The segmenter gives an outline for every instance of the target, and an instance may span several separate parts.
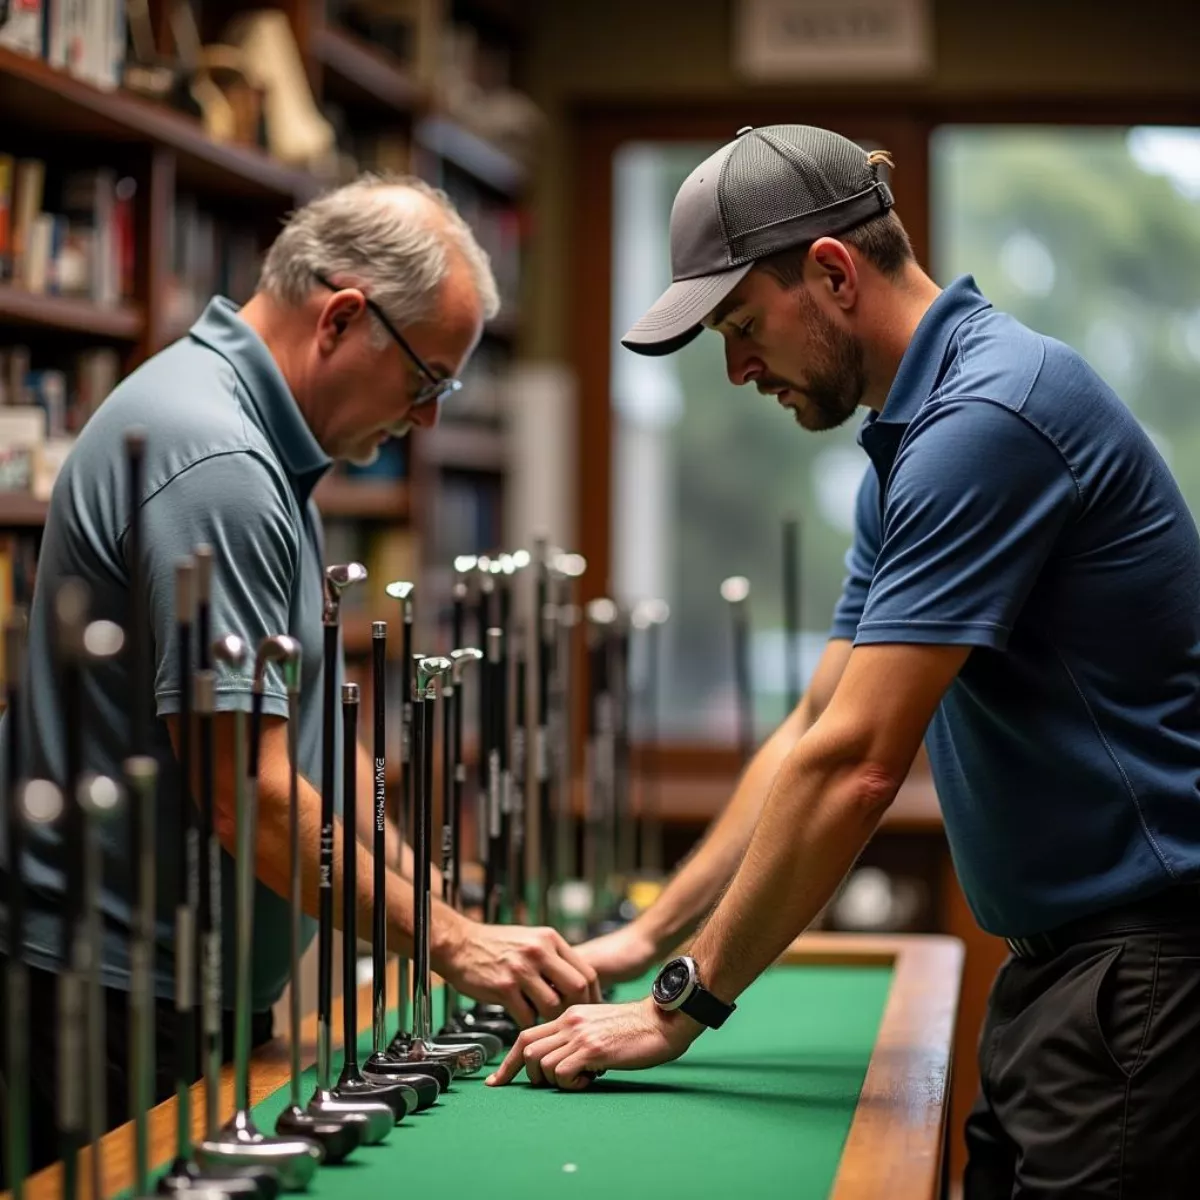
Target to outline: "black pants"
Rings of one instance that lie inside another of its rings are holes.
[[[57,1139],[58,975],[29,968],[30,1027],[29,1038],[30,1094],[28,1098],[31,1171],[37,1171],[60,1157]],[[102,988],[106,1050],[106,1128],[113,1129],[131,1119],[129,1108],[129,993],[123,990]],[[155,1007],[155,1104],[171,1097],[175,1090],[177,1022],[173,1001],[158,1000]],[[258,1046],[272,1038],[272,1015],[270,1010],[252,1015],[252,1045]],[[222,1048],[225,1062],[232,1061],[234,1014],[228,1011],[223,1014]],[[5,1069],[5,1104],[21,1102],[8,1092],[8,1075]],[[4,1162],[0,1186],[10,1187]],[[7,1028],[8,1015],[5,1004],[0,1028]],[[190,1077],[194,1083],[199,1076],[194,1063]],[[0,970],[7,969],[7,960],[0,955]]]
[[[1193,1200],[1200,1195],[1200,905],[1172,918],[1108,920],[1106,930],[1043,957],[1008,959],[995,981],[979,1046],[981,1093],[965,1126],[969,1157],[964,1179],[964,1200],[1033,1200],[1045,1197]]]

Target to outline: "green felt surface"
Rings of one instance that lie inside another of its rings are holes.
[[[681,1061],[647,1072],[610,1073],[582,1095],[530,1088],[523,1076],[503,1090],[487,1088],[480,1077],[460,1081],[429,1111],[408,1117],[380,1146],[360,1148],[348,1163],[321,1168],[308,1193],[322,1200],[383,1196],[464,1196],[471,1190],[488,1199],[545,1196],[655,1198],[785,1194],[798,1200],[828,1196],[874,1045],[891,978],[890,967],[801,967],[772,968],[745,993],[731,1021],[720,1031],[704,1034]],[[260,1128],[269,1130],[288,1097],[284,1088],[254,1109]],[[308,1071],[301,1092],[306,1102],[314,1087],[314,1071]]]

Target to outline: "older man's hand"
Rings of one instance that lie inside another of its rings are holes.
[[[521,1027],[532,1026],[537,1019],[554,1019],[574,1004],[600,1001],[600,987],[595,969],[553,929],[490,925],[463,921],[452,949],[448,949],[437,969],[457,991],[479,1002],[501,1004]]]
[[[645,1069],[679,1058],[704,1029],[702,1025],[677,1012],[663,1013],[649,998],[620,1005],[589,1005],[573,1007],[552,1022],[523,1031],[499,1068],[487,1080],[488,1086],[501,1086],[510,1082],[524,1066],[531,1085],[583,1091],[598,1075],[611,1068]]]

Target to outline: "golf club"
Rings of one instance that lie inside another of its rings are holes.
[[[356,916],[358,908],[357,870],[357,737],[359,690],[357,683],[345,683],[342,687],[343,838],[342,880],[343,884],[343,1067],[335,1090],[341,1097],[380,1100],[392,1107],[398,1122],[417,1108],[418,1098],[413,1088],[398,1082],[378,1083],[366,1079],[359,1070],[357,1055],[358,1024],[357,1019],[357,953]]]
[[[466,777],[462,746],[462,718],[464,695],[461,686],[463,667],[482,658],[482,651],[473,647],[454,649],[451,654],[452,668],[447,682],[443,683],[443,822],[442,853],[443,901],[450,907],[458,909],[461,860],[462,793]],[[436,1037],[437,1044],[452,1046],[475,1043],[483,1047],[487,1062],[493,1062],[504,1050],[504,1042],[495,1035],[479,1029],[469,1034],[462,1029],[458,997],[452,986],[447,982],[444,986],[444,1023]],[[461,632],[461,623],[456,622],[456,632]],[[466,589],[461,583],[455,587]]]
[[[615,719],[613,707],[610,636],[618,614],[616,604],[609,598],[602,597],[590,601],[586,607],[589,682],[587,774],[589,784],[587,788],[585,878],[591,889],[591,905],[593,933],[607,930],[613,905],[612,886],[613,872],[611,826],[613,818],[615,775]]]
[[[200,949],[198,957],[202,1042],[201,1067],[204,1080],[204,1137],[215,1142],[220,1135],[220,1083],[222,1064],[222,944],[218,913],[220,890],[220,845],[213,833],[214,786],[213,723],[215,708],[215,673],[211,666],[211,647],[202,637],[209,624],[207,600],[212,558],[206,547],[199,547],[194,555],[197,598],[195,632],[197,666],[193,683],[193,708],[197,718],[200,757],[199,768],[200,785],[197,905]],[[159,1193],[218,1191],[227,1196],[257,1196],[271,1200],[279,1193],[280,1177],[267,1167],[242,1166],[223,1162],[198,1162],[192,1145],[190,1158],[184,1163],[177,1162],[159,1179]],[[240,661],[244,653],[240,638],[222,639],[221,662]]]
[[[258,791],[258,763],[264,681],[267,663],[280,661],[294,644],[291,639],[267,638],[260,645],[254,664],[250,742],[247,752],[244,713],[234,711],[235,744],[236,896],[237,909],[234,1036],[235,1112],[215,1138],[206,1138],[196,1148],[196,1156],[202,1165],[266,1166],[278,1174],[281,1186],[288,1191],[306,1189],[324,1155],[319,1143],[303,1138],[279,1138],[265,1135],[255,1126],[250,1111],[251,998]],[[213,655],[235,670],[243,669],[247,648],[240,638],[229,636],[213,646]]]
[[[318,935],[318,1046],[316,1087],[306,1109],[314,1117],[337,1112],[362,1111],[370,1118],[363,1141],[375,1143],[386,1137],[391,1124],[397,1119],[391,1105],[361,1097],[340,1097],[332,1088],[332,961],[335,753],[336,720],[335,705],[341,596],[345,589],[367,579],[366,569],[358,562],[326,567],[323,615],[323,723]]]
[[[662,836],[661,772],[658,760],[658,723],[661,643],[660,630],[669,618],[669,607],[664,600],[652,599],[639,602],[634,608],[632,618],[634,628],[644,634],[645,672],[641,691],[643,725],[642,732],[643,758],[641,774],[642,797],[637,859],[642,880],[661,880],[664,866]],[[638,907],[647,908],[649,903],[643,903]]]
[[[332,1164],[344,1161],[365,1138],[371,1115],[362,1111],[314,1113],[304,1110],[301,1101],[301,1081],[300,1041],[301,1019],[300,973],[302,904],[299,827],[299,758],[298,747],[300,716],[301,657],[298,644],[295,651],[285,654],[282,665],[288,700],[287,738],[289,771],[289,851],[290,961],[289,1002],[290,1102],[276,1118],[275,1131],[279,1136],[311,1138],[322,1146],[326,1162]],[[381,1104],[382,1131],[385,1135],[392,1123],[390,1108]]]
[[[739,760],[742,767],[748,764],[753,753],[754,736],[753,699],[750,670],[748,600],[751,585],[745,576],[733,576],[724,580],[720,587],[721,597],[729,604],[732,623],[735,685],[736,689]]]
[[[432,744],[426,734],[428,672],[422,664],[436,662],[451,666],[450,659],[422,659],[418,659],[417,686],[414,694],[412,739],[413,755],[412,777],[416,792],[414,807],[413,880],[413,919],[414,927],[412,1031],[401,1028],[389,1047],[391,1054],[417,1070],[444,1069],[453,1076],[473,1074],[483,1067],[486,1050],[476,1042],[444,1046],[433,1041],[431,1032],[429,943],[431,902]]]
[[[373,957],[372,986],[372,1052],[363,1063],[361,1073],[370,1084],[402,1084],[415,1091],[417,1111],[425,1110],[437,1101],[449,1077],[440,1071],[435,1075],[414,1071],[404,1059],[388,1050],[386,1018],[387,1007],[386,840],[386,622],[374,622],[373,627],[373,673],[375,764],[375,799],[372,948]],[[412,633],[412,583],[395,580],[384,588],[388,595],[402,603],[404,644],[411,647]],[[401,795],[396,820],[398,845],[404,845],[404,801]],[[408,730],[401,728],[401,758],[405,765],[410,754]],[[409,773],[406,765],[402,767],[402,790]],[[400,986],[404,986],[405,972],[401,971]],[[404,1029],[402,1001],[400,1029]],[[402,864],[397,860],[397,873]]]
[[[537,818],[538,874],[536,887],[537,921],[548,926],[553,920],[551,897],[554,869],[555,829],[550,761],[550,695],[556,628],[556,611],[549,599],[550,582],[548,553],[545,538],[536,541],[536,570],[534,616],[537,634],[535,645],[535,716],[534,771],[537,787]]]

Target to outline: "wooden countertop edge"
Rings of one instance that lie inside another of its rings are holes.
[[[890,1200],[935,1200],[939,1197],[949,1107],[953,1047],[965,950],[957,939],[938,936],[882,936],[811,933],[799,938],[782,958],[786,962],[839,965],[892,964],[894,975],[874,1050],[840,1162],[831,1200],[855,1200],[886,1196]]]
[[[895,972],[876,1044],[844,1150],[831,1200],[859,1200],[886,1195],[891,1200],[934,1200],[938,1193],[949,1092],[952,1046],[963,958],[962,945],[955,939],[931,936],[885,936],[809,933],[795,941],[780,961],[811,965],[891,965]],[[134,1171],[132,1122],[101,1138],[104,1197],[132,1188]],[[286,1036],[279,1036],[254,1053],[251,1075],[252,1103],[257,1103],[288,1082],[290,1058]],[[155,1107],[150,1114],[151,1161],[158,1165],[173,1155],[175,1143],[176,1100],[172,1097]],[[58,1200],[62,1192],[61,1166],[55,1163],[28,1179],[26,1200]],[[306,1066],[315,1060],[317,1024],[314,1012],[301,1025],[301,1062]],[[196,1083],[190,1090],[193,1138],[202,1135],[204,1104],[203,1083]],[[221,1071],[221,1120],[233,1113],[233,1070],[229,1065]],[[358,1007],[360,1030],[369,1029],[371,1009],[369,983],[359,989]],[[89,1147],[80,1160],[80,1200],[91,1200]],[[340,999],[334,1004],[335,1049],[340,1043],[342,1005]],[[389,978],[389,994],[395,996],[396,979]]]

